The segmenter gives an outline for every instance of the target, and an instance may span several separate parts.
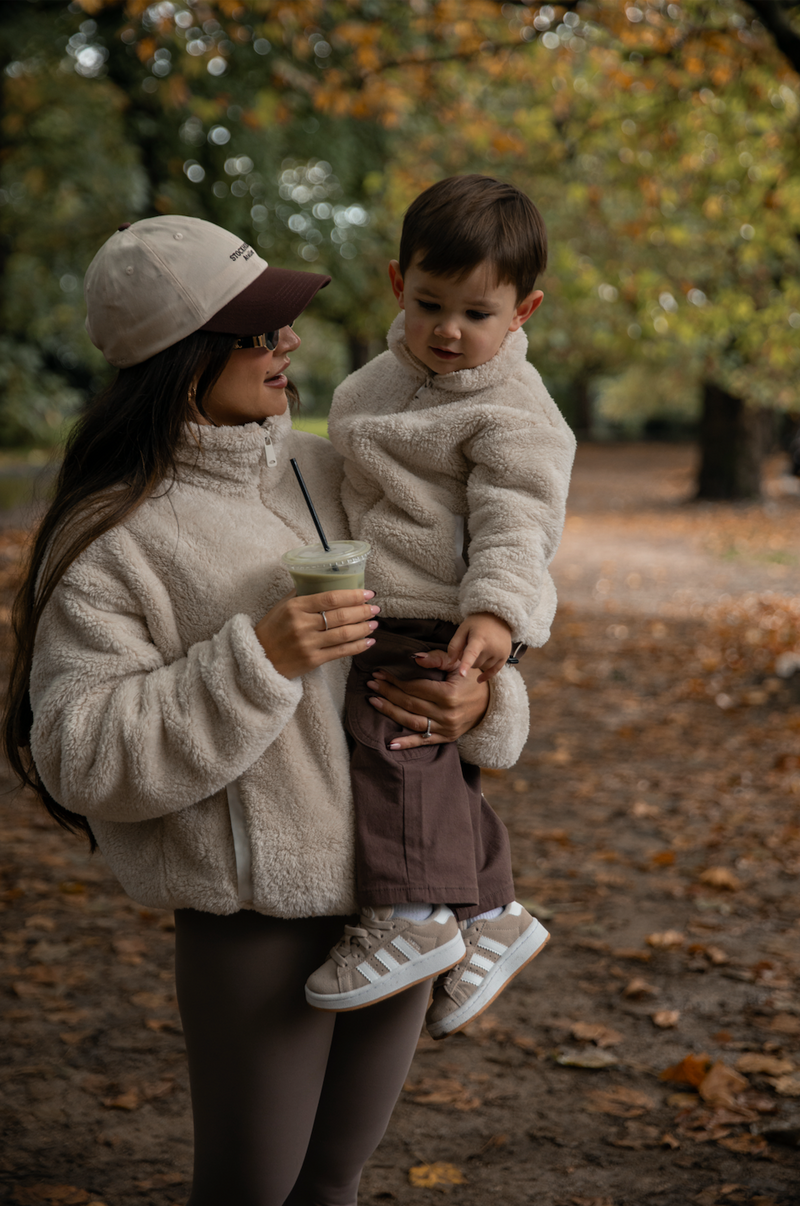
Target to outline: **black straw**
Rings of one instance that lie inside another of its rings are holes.
[[[296,459],[291,458],[290,463],[298,481],[306,503],[319,536],[324,549],[327,553],[331,551],[319,519],[298,465]]]

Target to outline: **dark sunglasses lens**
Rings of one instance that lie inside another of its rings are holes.
[[[265,348],[271,351],[276,349],[280,339],[280,329],[257,335],[243,336],[239,337],[235,345],[235,349],[256,348]],[[293,327],[293,322],[286,325]]]

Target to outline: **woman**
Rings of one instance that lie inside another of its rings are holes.
[[[197,219],[169,216],[121,227],[97,254],[85,277],[89,334],[119,374],[87,410],[69,442],[53,503],[41,526],[15,614],[18,643],[5,726],[9,761],[64,826],[88,834],[130,895],[144,906],[175,909],[177,991],[188,1051],[195,1129],[195,1177],[190,1206],[349,1206],[355,1202],[361,1169],[382,1136],[411,1060],[430,988],[422,983],[371,1009],[338,1016],[308,1008],[302,988],[355,907],[350,787],[341,711],[348,658],[380,638],[372,592],[347,590],[296,598],[279,560],[282,552],[316,538],[287,462],[297,454],[329,537],[348,536],[338,501],[340,464],[328,442],[292,431],[287,411],[289,354],[301,343],[290,325],[329,278],[271,268],[233,235]],[[386,677],[376,683],[374,705],[407,730],[402,747],[459,738],[464,757],[485,763],[514,761],[527,712],[519,678],[505,670],[488,701],[485,685],[418,682],[402,690]]]

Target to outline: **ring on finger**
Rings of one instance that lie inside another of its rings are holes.
[[[326,633],[329,629],[329,627],[325,611],[324,610],[320,613],[324,623],[324,630]]]
[[[431,719],[427,717],[426,728],[425,732],[421,735],[423,739],[428,740],[431,736]]]

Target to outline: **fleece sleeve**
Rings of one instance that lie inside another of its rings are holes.
[[[514,667],[505,667],[490,682],[490,700],[488,709],[481,723],[461,737],[457,742],[459,754],[463,761],[491,769],[503,769],[511,767],[518,761],[529,732],[530,714],[527,690],[520,674]]]
[[[31,685],[34,720],[30,744],[37,769],[52,796],[69,810],[104,821],[133,822],[164,816],[207,798],[241,775],[279,735],[293,715],[302,694],[302,680],[287,680],[268,662],[249,616],[233,615],[212,638],[193,644],[183,656],[166,660],[151,638],[141,607],[118,579],[111,588],[89,592],[63,579],[45,610],[37,637]]]
[[[546,393],[546,402],[532,410],[498,407],[464,448],[472,464],[467,486],[469,519],[469,567],[461,583],[459,600],[462,616],[488,611],[503,618],[511,627],[513,639],[537,646],[546,641],[555,607],[555,591],[547,569],[557,549],[561,536],[575,443],[573,435]]]

